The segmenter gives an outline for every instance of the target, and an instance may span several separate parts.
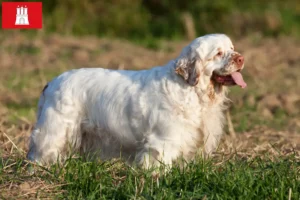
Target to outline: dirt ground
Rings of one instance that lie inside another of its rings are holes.
[[[0,34],[0,145],[3,155],[15,149],[21,152],[27,152],[28,137],[35,121],[35,116],[37,100],[44,85],[55,76],[64,71],[70,69],[84,67],[101,67],[119,69],[141,69],[164,64],[171,59],[176,58],[181,50],[190,41],[172,42],[162,41],[159,46],[159,50],[150,50],[126,41],[85,37],[80,38],[70,36],[48,35],[40,35],[28,37],[20,32],[12,32],[8,34]],[[232,39],[236,49],[245,57],[246,66],[243,75],[249,87],[243,90],[237,87],[232,88],[229,96],[232,100],[230,111],[235,134],[226,127],[226,134],[216,155],[222,153],[228,154],[235,152],[239,155],[250,157],[257,154],[267,152],[274,155],[295,153],[300,156],[300,77],[300,41],[295,39],[286,37],[277,39],[263,38],[257,35],[238,40]]]

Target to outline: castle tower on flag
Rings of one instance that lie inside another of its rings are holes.
[[[15,25],[29,25],[28,16],[28,9],[25,5],[25,7],[21,6],[20,8],[19,5],[16,9],[16,18]]]

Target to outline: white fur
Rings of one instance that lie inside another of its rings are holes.
[[[204,146],[204,151],[209,154],[217,147],[222,132],[223,122],[223,111],[226,91],[225,87],[211,83],[212,72],[223,68],[231,64],[230,55],[235,54],[231,41],[227,36],[220,34],[212,34],[195,39],[190,45],[183,49],[181,55],[164,66],[140,71],[113,70],[98,68],[87,68],[69,71],[62,74],[49,83],[40,98],[37,122],[32,133],[28,155],[28,159],[44,164],[51,163],[65,157],[69,149],[86,153],[96,153],[103,160],[120,157],[128,161],[135,161],[145,167],[159,164],[159,161],[170,164],[177,158],[181,156],[187,160],[192,159],[199,149]],[[190,85],[188,81],[175,72],[178,66],[187,64],[191,60],[195,61],[193,70],[200,72],[195,86]],[[215,56],[220,49],[225,53],[221,58]]]

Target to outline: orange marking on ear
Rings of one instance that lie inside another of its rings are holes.
[[[185,74],[186,72],[180,67],[179,67],[175,69],[175,73],[181,75],[185,80]]]

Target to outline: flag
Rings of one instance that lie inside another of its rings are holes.
[[[42,27],[42,2],[2,2],[2,28],[5,29],[41,29]]]

